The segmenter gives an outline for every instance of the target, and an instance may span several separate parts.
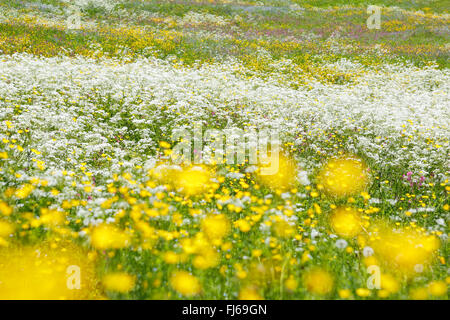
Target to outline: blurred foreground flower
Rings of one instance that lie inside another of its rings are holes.
[[[106,275],[103,279],[102,283],[106,290],[111,291],[113,291],[121,293],[126,293],[133,289],[133,288],[135,284],[135,277],[126,273],[122,272],[114,272],[116,273],[111,273]]]
[[[16,246],[0,249],[0,299],[91,299],[100,298],[95,275],[95,266],[92,260],[85,257],[89,254],[79,246],[67,241],[49,241],[39,245],[22,247]]]
[[[373,232],[368,242],[374,251],[376,256],[385,264],[395,270],[410,276],[419,273],[423,272],[425,267],[431,263],[434,256],[440,246],[440,241],[435,235],[427,235],[416,231],[404,229],[391,229],[386,226],[380,226]]]
[[[199,281],[196,277],[185,271],[177,271],[171,276],[170,283],[173,289],[183,295],[188,297],[196,295],[201,292],[201,286]]]
[[[319,174],[317,179],[319,184],[323,185],[325,192],[331,196],[336,197],[343,197],[352,195],[363,191],[368,185],[370,180],[368,170],[362,160],[355,157],[348,156],[330,160],[322,169]]]
[[[129,245],[130,238],[125,232],[118,228],[111,225],[106,224],[102,224],[95,227],[92,232],[91,237],[91,243],[94,248],[103,250],[106,249],[116,249],[123,248]]]
[[[339,207],[334,209],[330,217],[330,224],[333,230],[339,235],[343,237],[353,237],[360,233],[362,229],[362,223],[360,215],[356,209],[349,207]]]
[[[267,166],[271,168],[270,173],[268,174],[262,174],[264,173],[260,170],[267,167],[265,166],[260,167],[258,177],[260,182],[264,185],[274,190],[279,190],[284,191],[290,188],[295,184],[297,173],[297,168],[295,164],[294,160],[290,159],[282,154],[277,157],[269,157],[270,161]]]
[[[5,220],[0,220],[0,247],[8,245],[8,239],[10,235],[14,232],[15,228],[15,226],[9,222]]]
[[[177,175],[175,179],[175,184],[178,189],[181,189],[184,194],[189,195],[197,195],[207,190],[208,184],[211,178],[210,172],[205,168],[198,166],[190,168],[187,168]]]
[[[325,295],[329,293],[333,290],[334,279],[330,273],[322,269],[313,269],[309,271],[304,275],[304,284],[307,290],[311,293],[321,295]]]
[[[252,286],[248,286],[250,287],[246,287],[240,290],[238,298],[240,300],[264,300],[264,299],[258,292],[257,288]]]
[[[208,216],[202,220],[201,227],[202,230],[208,238],[212,241],[219,241],[230,232],[231,227],[230,226],[230,222],[224,214],[212,215]]]

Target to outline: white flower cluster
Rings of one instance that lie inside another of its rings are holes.
[[[309,144],[310,149],[319,152],[328,152],[323,148],[331,131],[341,135],[352,133],[343,143],[341,147],[351,152],[362,154],[379,168],[391,168],[405,163],[409,168],[446,176],[446,161],[449,150],[450,72],[432,67],[420,68],[385,64],[377,70],[366,69],[355,63],[345,60],[325,66],[331,68],[361,70],[360,76],[355,83],[344,85],[325,84],[315,81],[297,89],[284,85],[282,73],[249,79],[243,75],[248,71],[236,61],[231,61],[198,67],[176,67],[165,61],[154,59],[142,59],[129,63],[108,59],[97,61],[81,57],[72,58],[66,57],[40,58],[25,54],[16,54],[12,56],[2,56],[0,63],[0,121],[10,121],[12,129],[29,129],[29,138],[17,132],[7,136],[2,129],[0,139],[14,139],[29,149],[37,149],[41,154],[33,154],[34,158],[45,163],[45,170],[39,173],[49,179],[56,171],[65,170],[73,173],[83,167],[97,178],[107,180],[116,172],[152,161],[159,140],[170,140],[170,134],[174,128],[187,127],[196,121],[202,121],[207,126],[243,126],[249,129],[271,128],[280,131],[283,142],[293,142],[297,145]],[[77,193],[68,182],[60,199]],[[307,170],[298,174],[302,184],[309,184]],[[318,165],[311,159],[301,159],[309,168]],[[32,156],[23,160],[33,169]],[[23,172],[22,179],[33,176],[33,172]],[[105,191],[97,190],[99,197],[106,196]],[[99,214],[94,210],[83,213],[93,215]]]
[[[114,10],[116,6],[120,3],[120,1],[114,0],[82,0],[68,1],[66,0],[66,2],[79,7],[81,9],[86,9],[90,7],[95,8],[101,9],[106,11],[110,11]]]
[[[187,25],[187,24],[191,25],[206,24],[214,24],[222,26],[229,24],[229,22],[226,18],[219,16],[207,13],[200,13],[192,11],[187,12],[184,16],[177,22],[182,25]]]

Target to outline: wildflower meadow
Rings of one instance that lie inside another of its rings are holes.
[[[0,0],[0,299],[267,300],[356,299],[447,300],[449,283],[450,103],[450,21],[448,1],[364,0],[170,0]]]

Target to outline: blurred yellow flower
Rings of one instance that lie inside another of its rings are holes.
[[[108,224],[102,224],[95,227],[92,232],[91,237],[91,243],[94,248],[99,249],[116,249],[123,248],[129,245],[130,241],[130,237],[122,230],[118,228]]]
[[[173,289],[183,295],[188,297],[196,295],[201,292],[201,286],[199,281],[196,277],[185,271],[177,271],[171,276],[170,283]]]
[[[15,196],[20,199],[23,199],[29,196],[34,189],[34,186],[30,184],[26,184],[24,185],[15,191]]]
[[[258,292],[257,288],[253,287],[245,287],[240,290],[238,298],[240,300],[264,300],[264,299]]]
[[[210,240],[220,240],[230,232],[230,222],[224,214],[211,214],[202,220],[201,225],[201,229]]]
[[[359,193],[367,187],[369,183],[369,176],[367,168],[361,160],[355,157],[347,156],[330,160],[320,171],[317,178],[319,184],[323,185],[325,192],[331,196],[336,197],[344,197]]]
[[[342,289],[338,291],[339,297],[342,299],[348,299],[351,295],[351,291],[348,289]]]
[[[332,211],[330,218],[330,223],[333,230],[339,235],[343,237],[353,237],[359,234],[362,230],[362,223],[359,212],[355,209],[350,207],[338,207]]]
[[[153,178],[161,182],[167,183],[171,183],[171,184],[175,182],[176,178],[182,171],[180,167],[176,166],[172,166],[165,164],[161,164],[155,167],[150,170],[149,171],[149,175]],[[152,187],[152,188],[156,186],[155,181],[148,181],[146,186]]]
[[[113,272],[115,273],[110,273],[104,276],[102,283],[106,290],[111,291],[122,293],[126,293],[132,290],[135,284],[135,277],[126,273],[122,272]]]
[[[167,149],[171,147],[170,143],[169,143],[165,141],[160,141],[159,143],[160,147]]]
[[[446,294],[447,294],[447,284],[443,281],[433,281],[429,283],[428,287],[428,291],[431,295],[436,297],[443,296]]]
[[[202,269],[206,269],[214,267],[218,265],[220,261],[220,257],[217,251],[217,250],[212,247],[205,247],[193,260],[193,264],[195,268]]]
[[[179,255],[174,252],[170,251],[164,253],[163,258],[164,262],[168,263],[169,264],[176,264],[180,262],[180,258]]]
[[[177,175],[175,184],[177,188],[181,188],[183,193],[187,195],[197,195],[203,192],[207,189],[211,176],[210,172],[206,168],[200,167],[193,167],[191,168],[187,168]]]
[[[397,271],[409,276],[421,271],[432,261],[434,254],[440,247],[440,241],[435,235],[426,235],[415,231],[404,229],[394,229],[384,226],[377,232],[374,231],[369,243],[373,249],[377,258]]]
[[[234,222],[234,225],[242,232],[247,232],[251,230],[251,226],[249,222],[244,219],[239,219]]]
[[[261,256],[262,254],[262,250],[260,249],[255,249],[253,250],[252,251],[252,257],[256,257],[257,258]]]
[[[309,271],[304,275],[304,284],[307,290],[311,293],[321,295],[325,295],[331,292],[333,289],[334,280],[332,275],[329,272],[322,269],[313,269]]]
[[[411,289],[409,294],[412,300],[426,300],[428,297],[428,292],[427,288],[415,288]]]
[[[294,291],[297,287],[298,285],[298,281],[291,275],[289,278],[285,280],[285,288],[290,291]]]
[[[386,291],[388,295],[391,294],[398,292],[400,289],[400,285],[399,281],[389,274],[381,274],[380,281],[380,285],[382,289],[386,290]]]
[[[51,226],[61,225],[64,223],[65,219],[65,213],[57,210],[51,210],[47,208],[41,208],[40,222],[43,224]]]
[[[295,184],[297,172],[297,168],[294,160],[288,158],[282,154],[277,157],[270,157],[271,160],[268,166],[272,169],[267,171],[273,171],[276,173],[266,172],[269,174],[262,174],[265,172],[261,170],[267,168],[265,167],[260,168],[258,175],[258,178],[261,183],[262,184],[274,190],[279,190],[284,191],[289,189]]]
[[[19,247],[14,245],[7,248],[0,248],[0,299],[94,299],[99,297],[99,292],[97,285],[95,265],[91,260],[86,259],[87,253],[84,249],[68,241],[48,241],[32,246]]]
[[[361,297],[369,297],[367,296],[371,295],[371,290],[370,290],[366,288],[359,288],[356,290],[356,294]]]
[[[0,238],[4,237],[4,238],[8,237],[14,232],[15,228],[13,224],[5,220],[0,220]]]
[[[1,213],[6,216],[12,215],[11,214],[13,210],[12,207],[11,207],[5,202],[0,200],[0,213]]]
[[[363,262],[366,267],[373,265],[379,266],[380,264],[379,260],[374,256],[372,255],[364,258],[363,257]]]
[[[272,227],[276,235],[281,238],[286,238],[293,237],[295,233],[295,227],[291,225],[287,222],[283,220],[276,222]]]

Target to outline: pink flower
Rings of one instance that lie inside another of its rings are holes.
[[[406,179],[409,181],[411,181],[411,178],[412,172],[410,171],[408,172],[407,173]]]

